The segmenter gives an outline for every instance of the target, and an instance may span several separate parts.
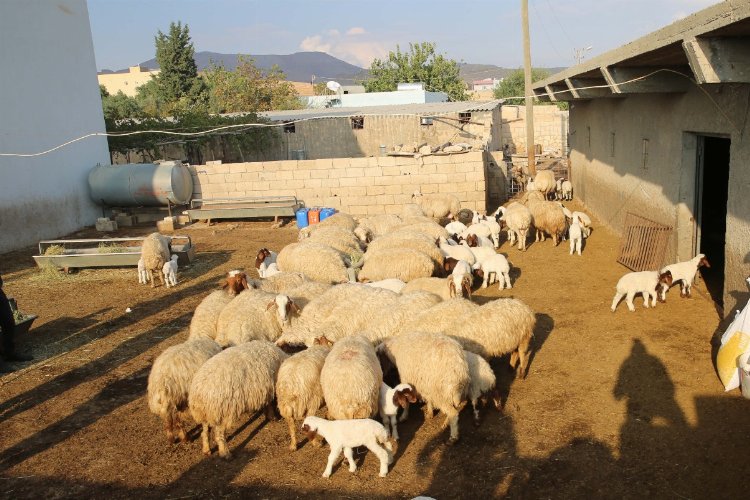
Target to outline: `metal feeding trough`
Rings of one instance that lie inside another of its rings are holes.
[[[187,212],[191,220],[207,220],[229,218],[245,218],[274,217],[277,222],[279,216],[294,217],[297,210],[305,205],[294,196],[269,196],[267,197],[221,198],[209,199],[192,199],[190,208]]]
[[[73,240],[48,240],[39,242],[39,255],[32,256],[39,267],[50,266],[64,269],[73,268],[98,267],[137,267],[141,254],[141,247],[144,237],[126,238],[81,239]],[[171,236],[171,253],[178,255],[178,266],[186,266],[195,259],[195,250],[189,236]],[[62,247],[62,251],[53,253],[48,250],[53,246]]]

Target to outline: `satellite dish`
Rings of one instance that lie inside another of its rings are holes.
[[[341,86],[338,82],[334,81],[328,81],[326,84],[327,89],[331,90],[332,92],[337,93],[341,87]]]

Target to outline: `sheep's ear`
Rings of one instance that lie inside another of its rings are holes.
[[[228,280],[225,279],[219,283],[222,289],[226,289],[229,285],[229,284]]]
[[[409,403],[415,403],[417,402],[416,391],[411,388],[407,387],[402,391],[406,399]]]
[[[240,281],[241,284],[243,289],[249,289],[249,285],[248,284],[246,275],[243,274]]]
[[[470,278],[466,277],[462,280],[462,289],[464,290],[470,300],[471,297],[471,287]]]
[[[299,314],[301,313],[301,309],[300,308],[294,301],[290,299],[288,305],[295,313]]]
[[[273,300],[268,303],[266,310],[269,310],[276,305],[276,302]]]
[[[449,289],[449,293],[451,297],[455,296],[456,295],[456,291],[455,284],[452,279],[449,278],[448,281],[449,281],[448,285]]]

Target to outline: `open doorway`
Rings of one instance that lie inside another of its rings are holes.
[[[730,149],[730,139],[710,136],[698,136],[698,143],[696,205],[696,253],[704,253],[711,264],[711,268],[701,268],[701,274],[710,295],[719,308],[723,308],[724,275],[725,263],[725,241],[727,210]]]

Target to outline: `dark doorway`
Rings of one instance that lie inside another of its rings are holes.
[[[698,175],[697,226],[698,236],[696,243],[698,252],[705,254],[712,268],[701,268],[701,274],[710,295],[719,307],[723,308],[724,273],[725,265],[725,241],[727,210],[730,149],[730,139],[707,136],[699,136],[698,153]]]

